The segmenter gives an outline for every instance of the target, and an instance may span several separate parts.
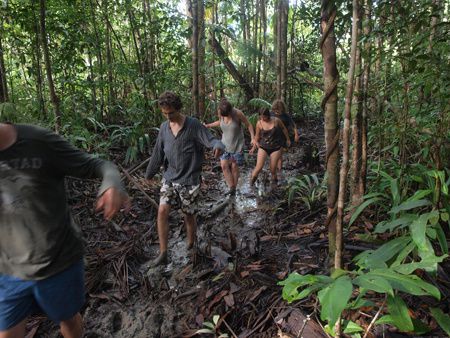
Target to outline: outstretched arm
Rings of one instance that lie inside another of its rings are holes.
[[[208,148],[213,148],[215,157],[219,157],[224,151],[225,147],[222,142],[217,139],[214,137],[212,135],[205,126],[199,123],[198,123],[196,127],[196,132],[198,136],[199,143]]]
[[[211,123],[205,124],[203,125],[207,128],[218,127],[220,126],[220,120],[218,120]]]
[[[44,136],[46,142],[48,153],[48,157],[54,168],[58,174],[66,176],[72,176],[82,178],[101,178],[102,182],[98,192],[97,211],[103,211],[105,219],[109,220],[123,207],[127,210],[130,206],[129,198],[122,184],[120,174],[116,166],[111,162],[100,159],[81,151],[73,146],[62,137],[48,130]]]

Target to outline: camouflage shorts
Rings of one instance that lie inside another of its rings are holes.
[[[198,203],[197,201],[200,194],[200,185],[183,185],[175,183],[167,182],[164,179],[162,182],[162,186],[160,190],[160,205],[167,204],[171,206],[171,207],[180,208],[182,212],[188,214],[192,215],[196,213],[198,209]]]

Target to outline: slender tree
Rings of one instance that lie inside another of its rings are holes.
[[[199,66],[198,58],[199,36],[198,13],[198,4],[200,0],[190,0],[190,5],[189,7],[191,18],[192,35],[190,45],[191,43],[192,65],[192,97],[193,111],[195,116],[199,116],[199,71],[198,64]]]
[[[342,137],[342,161],[339,176],[339,187],[338,202],[336,226],[336,241],[335,264],[336,269],[342,268],[343,236],[343,223],[345,202],[347,185],[347,177],[349,162],[350,134],[350,124],[351,116],[352,100],[354,85],[354,76],[355,70],[358,38],[359,12],[359,5],[358,0],[352,0],[353,7],[351,44],[350,63],[347,81],[344,114],[344,123]]]
[[[40,0],[40,37],[43,53],[46,72],[48,85],[50,94],[50,98],[53,105],[55,118],[55,130],[57,133],[60,129],[61,117],[60,105],[60,101],[55,89],[52,72],[52,66],[48,44],[48,38],[46,30],[46,4],[45,0]]]
[[[336,249],[336,221],[337,201],[339,186],[339,149],[338,145],[339,141],[338,122],[337,106],[338,96],[337,87],[339,79],[336,63],[336,47],[334,27],[337,11],[334,0],[322,0],[321,9],[321,24],[322,36],[320,42],[320,48],[323,60],[323,69],[324,95],[321,106],[324,113],[325,142],[326,148],[326,164],[327,186],[327,213],[326,226],[328,227],[329,249],[330,257],[334,257]]]
[[[353,94],[353,102],[352,109],[353,113],[351,114],[352,122],[351,131],[352,139],[352,149],[351,172],[351,179],[350,183],[351,189],[351,205],[354,209],[361,203],[363,197],[360,193],[361,167],[362,141],[362,125],[363,103],[363,89],[362,87],[363,83],[362,60],[362,47],[359,43],[357,46],[355,60],[355,80]],[[358,20],[358,36],[360,36],[362,28],[361,20]],[[358,14],[359,19],[361,17],[360,10]]]
[[[198,117],[203,117],[205,113],[206,107],[205,103],[206,95],[206,84],[205,51],[205,6],[203,0],[198,0],[198,18],[197,22],[198,26],[198,72],[199,70],[198,79]]]
[[[287,69],[287,40],[288,18],[289,4],[288,0],[279,0],[278,3],[277,26],[277,52],[276,59],[277,81],[277,99],[286,100]]]
[[[2,42],[3,24],[1,20],[0,25],[0,103],[9,101],[8,94],[7,84],[6,71],[4,60],[3,46]]]

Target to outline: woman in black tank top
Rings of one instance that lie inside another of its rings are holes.
[[[288,132],[285,126],[278,118],[271,116],[270,112],[268,108],[262,108],[260,111],[260,118],[256,125],[256,130],[255,139],[256,147],[254,146],[249,153],[253,153],[258,146],[257,158],[257,162],[251,177],[250,185],[253,185],[264,166],[266,158],[269,157],[270,161],[271,180],[274,185],[277,181],[277,164],[281,155],[281,150],[284,144],[290,145],[290,141]]]

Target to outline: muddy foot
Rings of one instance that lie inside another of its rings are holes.
[[[161,252],[159,256],[150,263],[150,266],[151,268],[156,267],[162,265],[166,265],[168,262],[168,255],[166,250],[165,252]]]
[[[236,188],[234,187],[235,188],[230,188],[228,192],[227,191],[226,196],[228,196],[232,197],[236,196]]]

